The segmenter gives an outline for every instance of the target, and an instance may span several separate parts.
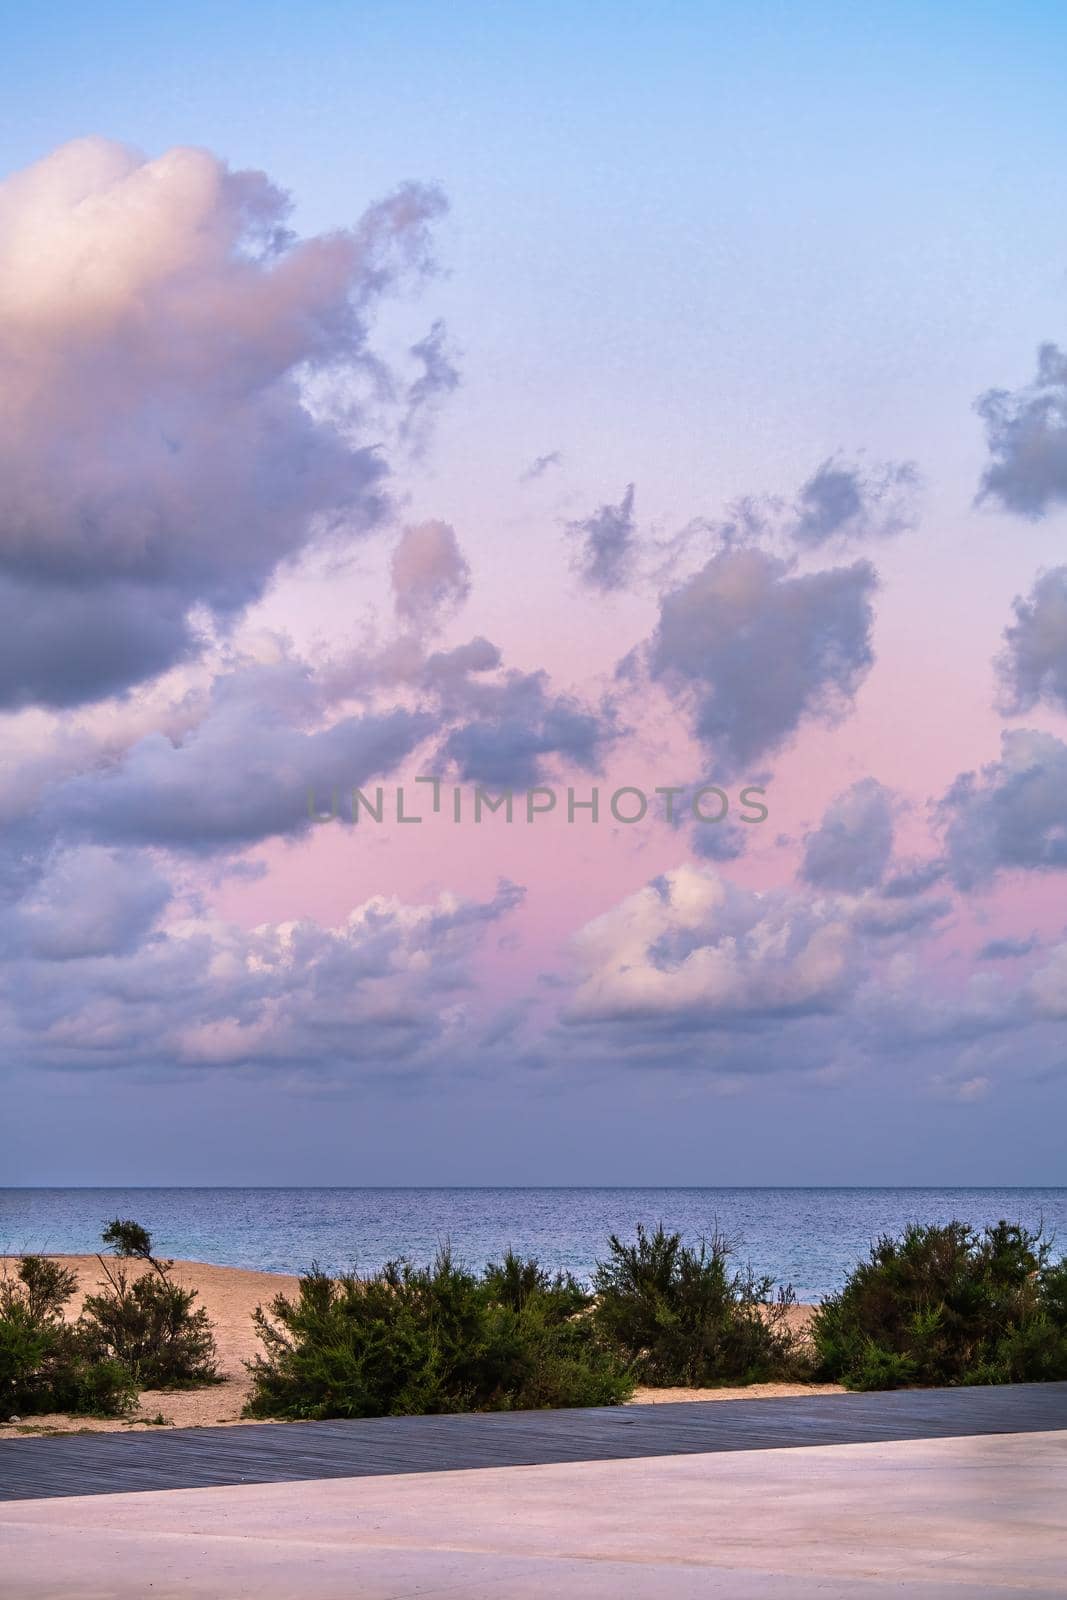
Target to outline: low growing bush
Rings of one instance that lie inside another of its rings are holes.
[[[101,1239],[122,1259],[140,1259],[150,1269],[133,1278],[123,1267],[112,1267],[100,1256],[105,1279],[98,1293],[86,1297],[78,1329],[85,1344],[99,1362],[116,1362],[129,1373],[139,1387],[155,1389],[208,1384],[219,1381],[216,1346],[208,1315],[204,1307],[194,1307],[198,1291],[182,1288],[170,1276],[174,1263],[155,1258],[151,1252],[151,1236],[136,1222],[115,1220],[105,1230]]]
[[[551,1277],[535,1262],[509,1255],[477,1276],[457,1265],[445,1249],[429,1268],[393,1261],[377,1277],[342,1276],[334,1280],[314,1267],[302,1277],[296,1300],[280,1295],[253,1316],[265,1353],[247,1364],[254,1383],[247,1415],[299,1418],[349,1417],[615,1404],[629,1397],[633,1384],[621,1360],[599,1346],[586,1310],[589,1296],[568,1276]]]
[[[0,1417],[62,1412],[86,1415],[121,1415],[133,1405],[136,1389],[128,1373],[112,1362],[97,1360],[78,1326],[64,1320],[64,1309],[77,1288],[77,1273],[43,1257],[28,1255],[21,1257],[14,1275],[0,1279]]]
[[[1039,1233],[1003,1221],[981,1232],[957,1220],[942,1226],[911,1224],[899,1238],[884,1236],[872,1247],[869,1259],[857,1265],[841,1293],[823,1302],[811,1327],[819,1375],[857,1389],[891,1388],[906,1385],[986,1384],[1067,1378],[1067,1260],[1053,1264],[1050,1243]]]
[[[716,1386],[726,1383],[749,1383],[793,1375],[801,1360],[787,1316],[796,1299],[791,1290],[773,1291],[773,1280],[735,1265],[735,1249],[719,1234],[693,1248],[683,1244],[680,1233],[667,1233],[661,1223],[651,1235],[639,1224],[635,1243],[626,1245],[615,1235],[610,1236],[608,1260],[597,1265],[593,1281],[595,1304],[591,1320],[601,1342],[624,1360],[639,1381],[652,1385]]]

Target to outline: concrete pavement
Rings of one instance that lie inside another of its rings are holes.
[[[165,1600],[406,1600],[449,1595],[461,1600],[544,1600],[548,1595],[588,1600],[683,1600],[698,1596],[742,1600],[885,1600],[891,1595],[926,1600],[974,1600],[1022,1594],[1060,1600],[1067,1594],[1067,1432],[1048,1432],[702,1454],[19,1501],[0,1505],[0,1586],[8,1600]]]

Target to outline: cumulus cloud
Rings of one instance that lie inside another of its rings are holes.
[[[21,899],[0,911],[0,947],[6,960],[25,958],[54,962],[129,954],[139,946],[171,900],[171,886],[155,864],[142,853],[87,847],[57,850]]]
[[[470,594],[470,569],[462,553],[453,526],[441,521],[428,521],[406,528],[393,553],[391,568],[391,577],[396,613],[402,620],[424,627],[436,622],[444,614],[461,606]]]
[[[583,582],[589,587],[603,593],[623,588],[631,576],[636,552],[636,524],[634,516],[634,484],[629,484],[618,504],[604,504],[588,517],[568,524],[568,533],[581,543],[577,558],[577,567]]]
[[[1036,519],[1058,503],[1067,502],[1067,355],[1051,342],[1039,348],[1037,371],[1033,382],[1015,391],[993,389],[982,395],[975,406],[984,422],[992,462],[981,480],[980,497],[998,500],[1005,509]]]
[[[885,539],[916,527],[916,496],[919,480],[915,463],[890,463],[870,469],[831,458],[824,461],[803,485],[798,494],[790,533],[799,545],[812,549],[832,541],[845,542],[874,538]]]
[[[880,884],[892,852],[894,831],[893,806],[891,793],[871,777],[859,781],[830,804],[818,829],[806,834],[801,876],[808,882],[819,887],[856,893]]]
[[[1067,709],[1067,567],[1057,567],[1040,575],[1027,599],[1017,598],[1014,602],[1015,622],[1005,630],[1005,649],[997,664],[1003,694],[1004,710],[1008,712],[1026,711],[1042,700],[1061,710]]]
[[[769,1023],[779,1017],[835,1008],[850,984],[855,949],[847,917],[834,902],[815,903],[801,896],[763,895],[732,885],[712,868],[687,865],[661,876],[582,929],[572,942],[580,978],[564,1018],[569,1024],[659,1020],[677,1029],[746,1019]]]
[[[848,708],[874,659],[871,638],[876,573],[867,561],[798,576],[789,563],[755,548],[726,549],[662,599],[659,621],[647,655],[652,676],[692,706],[695,734],[712,749],[719,774],[735,774],[753,761],[783,748],[804,721],[835,722]]]
[[[1060,1020],[1067,1018],[1067,944],[1060,943],[1050,951],[1048,960],[1031,976],[1026,989],[1027,996],[1041,1018]]]
[[[569,1059],[749,1076],[774,1071],[854,1070],[859,1061],[879,1055],[895,1055],[924,1040],[942,1050],[958,1041],[978,1040],[1033,1018],[997,985],[977,983],[954,995],[927,981],[929,968],[916,958],[921,941],[936,934],[951,905],[946,899],[887,900],[876,891],[829,893],[808,887],[758,892],[739,886],[707,864],[687,864],[656,878],[584,926],[573,938],[573,986],[554,1039]]]
[[[105,139],[71,143],[0,185],[0,636],[0,703],[69,705],[91,700],[153,675],[195,647],[190,613],[199,605],[224,624],[260,595],[276,568],[318,538],[367,530],[383,515],[385,464],[377,451],[360,445],[355,380],[373,365],[368,334],[376,302],[399,282],[429,268],[429,227],[443,206],[436,191],[408,186],[370,209],[354,228],[298,241],[287,228],[289,201],[261,172],[233,172],[206,150],[176,149],[152,162]],[[341,413],[308,406],[301,382],[317,376],[349,388]]]
[[[129,1067],[273,1068],[351,1074],[429,1070],[469,1036],[469,1002],[475,991],[473,961],[487,930],[521,903],[522,889],[504,881],[490,900],[470,901],[447,894],[428,904],[409,905],[394,897],[377,896],[356,907],[337,928],[306,921],[268,924],[247,930],[204,915],[176,919],[131,949],[121,930],[146,917],[149,905],[122,908],[112,917],[117,933],[109,944],[76,914],[81,940],[67,936],[31,906],[25,913],[44,939],[16,951],[0,970],[0,1034],[5,1050],[34,1065],[64,1068]],[[78,866],[79,891],[100,887],[94,868]]]
[[[968,890],[988,883],[1002,870],[1067,868],[1067,746],[1053,735],[1021,728],[1003,734],[1001,758],[980,770],[959,775],[938,806],[949,868],[957,885]]]

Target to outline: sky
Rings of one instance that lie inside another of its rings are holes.
[[[422,5],[103,5],[17,10],[5,22],[0,177],[0,1051],[8,1126],[2,1176],[14,1184],[1051,1184],[1067,1182],[1060,1132],[1067,1107],[1067,209],[1063,206],[1065,17],[1055,6]]]

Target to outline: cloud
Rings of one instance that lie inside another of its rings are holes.
[[[1031,975],[1026,990],[1027,996],[1039,1016],[1060,1021],[1067,1018],[1067,944],[1060,943],[1051,949],[1047,962]]]
[[[316,670],[276,640],[260,640],[261,656],[242,655],[174,702],[158,699],[150,714],[108,720],[96,735],[64,724],[11,745],[15,758],[0,787],[0,819],[4,824],[0,885],[24,883],[57,844],[141,845],[204,858],[232,853],[273,837],[297,838],[310,830],[319,815],[351,822],[352,792],[386,776],[422,747],[421,767],[442,772],[451,763],[462,778],[494,788],[523,788],[542,780],[551,759],[592,771],[619,732],[610,704],[592,707],[552,690],[546,673],[505,671],[498,647],[483,638],[427,655],[418,639],[406,635],[378,653],[325,662]],[[413,563],[415,594],[432,600],[439,565]]]
[[[72,142],[0,185],[0,637],[0,705],[69,705],[89,701],[150,677],[197,647],[190,612],[203,607],[223,627],[260,595],[277,567],[318,540],[364,532],[383,517],[385,464],[379,452],[359,445],[358,379],[375,366],[368,333],[376,302],[401,282],[430,269],[429,228],[444,206],[437,191],[408,186],[371,208],[354,228],[298,241],[288,229],[289,200],[260,172],[234,172],[207,151],[178,148],[152,162],[105,139]],[[309,405],[302,383],[316,379],[347,390],[343,409]]]
[[[870,470],[829,457],[802,486],[797,497],[791,535],[800,546],[813,549],[831,541],[857,541],[870,538],[885,539],[916,527],[917,518],[915,496],[919,481],[915,463],[892,463]]]
[[[636,550],[636,525],[634,515],[634,485],[630,483],[618,505],[604,504],[588,517],[568,524],[568,533],[580,541],[577,567],[583,582],[589,587],[605,594],[623,587],[631,576]]]
[[[1033,730],[1017,729],[1003,734],[1001,758],[980,770],[959,775],[939,804],[938,817],[944,832],[947,859],[953,880],[963,889],[982,887],[1004,870],[1057,870],[1067,867],[1067,746],[1054,736]]]
[[[462,553],[453,526],[441,521],[429,521],[406,528],[393,553],[391,568],[391,578],[396,612],[401,619],[424,627],[435,623],[447,612],[458,609],[469,596],[471,584],[469,566]]]
[[[557,449],[533,460],[520,476],[519,482],[529,482],[540,478],[549,468],[561,465],[563,459],[562,452]]]
[[[696,736],[713,751],[717,772],[726,777],[786,745],[804,721],[833,723],[847,710],[874,660],[871,639],[876,573],[868,562],[797,576],[789,563],[752,547],[724,550],[662,600],[659,621],[647,655],[651,675],[691,705]]]
[[[888,898],[910,898],[923,893],[946,876],[947,864],[940,858],[897,863],[881,887],[881,894]]]
[[[434,902],[412,905],[381,895],[362,903],[335,928],[308,921],[265,924],[248,931],[205,914],[175,919],[132,948],[128,939],[83,938],[79,945],[23,947],[0,968],[0,1039],[6,1052],[32,1065],[57,1068],[282,1069],[318,1074],[423,1073],[464,1055],[462,1040],[473,1041],[470,1003],[476,992],[473,963],[486,931],[520,904],[523,890],[505,881],[490,899],[478,902],[444,894]],[[89,916],[102,878],[81,866],[74,927],[89,932]],[[137,920],[127,908],[116,920]]]
[[[945,897],[908,900],[888,898],[881,894],[868,893],[859,901],[851,915],[851,924],[858,933],[877,939],[889,939],[930,929],[952,911],[952,901]]]
[[[1040,947],[1041,941],[1035,934],[1024,939],[1009,937],[996,938],[986,943],[978,952],[978,958],[984,960],[1021,959]]]
[[[545,774],[544,759],[555,756],[562,764],[588,771],[597,770],[604,750],[617,733],[609,707],[591,710],[572,697],[550,693],[546,673],[508,673],[500,683],[466,683],[452,693],[454,709],[466,708],[470,718],[448,734],[441,747],[444,760],[455,763],[463,779],[498,789],[527,788],[539,782]]]
[[[975,407],[985,423],[988,448],[993,461],[981,479],[980,498],[997,500],[1005,509],[1036,520],[1056,504],[1067,501],[1067,356],[1052,342],[1039,347],[1037,372],[1032,382],[1015,391],[992,389],[979,398]]]
[[[443,402],[460,384],[460,375],[448,349],[445,324],[438,319],[425,338],[411,347],[410,353],[421,366],[421,375],[409,385],[406,392],[406,410],[399,429],[401,439],[408,444],[415,455],[420,455],[425,451],[434,420]]]
[[[128,954],[139,946],[170,902],[171,885],[151,860],[141,854],[89,846],[55,852],[21,900],[0,912],[0,944],[5,960],[20,960],[26,957],[53,962]]]
[[[1060,710],[1067,710],[1067,567],[1059,567],[1040,574],[1028,599],[1016,598],[1014,602],[1015,622],[1005,630],[1006,647],[997,664],[1006,712],[1025,712],[1042,700]]]
[[[340,816],[348,815],[352,788],[392,770],[436,729],[433,716],[400,708],[343,717],[323,728],[302,728],[283,705],[272,703],[253,673],[217,679],[208,713],[180,742],[154,732],[137,741],[118,762],[70,777],[42,797],[39,824],[58,838],[150,845],[196,854],[238,849],[276,835],[295,836],[309,830],[308,792],[325,811],[337,796]]]
[[[695,821],[690,832],[690,844],[694,854],[704,860],[723,862],[741,859],[747,847],[749,835],[747,827],[726,817],[721,823],[704,824]]]
[[[569,1024],[639,1021],[676,1029],[755,1020],[769,1025],[776,1018],[836,1008],[852,982],[855,947],[846,913],[834,902],[815,903],[801,896],[761,895],[731,884],[712,868],[688,865],[668,872],[584,927],[572,942],[579,980],[564,1019]]]
[[[892,852],[894,831],[892,795],[872,777],[857,782],[829,805],[818,829],[806,835],[801,875],[807,882],[822,888],[857,893],[881,883]]]

